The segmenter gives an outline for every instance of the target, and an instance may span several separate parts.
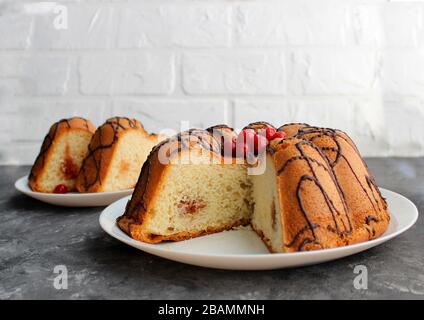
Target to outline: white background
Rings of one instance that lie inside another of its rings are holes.
[[[190,121],[190,126],[202,127],[225,122],[239,129],[251,121],[266,120],[278,126],[287,122],[297,121],[343,129],[354,138],[363,154],[367,156],[424,156],[424,3],[403,1],[348,0],[252,0],[248,1],[202,0],[95,0],[75,1],[57,3],[0,2],[0,163],[17,164],[32,163],[50,125],[61,118],[76,115],[87,117],[98,125],[112,115],[132,116],[142,121],[148,130],[158,131],[164,128],[179,129],[181,120]],[[57,30],[53,24],[57,15],[53,8],[59,4],[65,6],[68,13],[68,30]]]

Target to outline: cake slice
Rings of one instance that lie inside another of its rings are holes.
[[[52,125],[42,144],[40,151],[31,170],[29,177],[29,185],[33,191],[49,193],[57,192],[58,193],[64,193],[75,190],[75,181],[78,175],[82,162],[88,152],[88,146],[96,127],[88,120],[77,117],[73,118],[61,120]]]
[[[252,207],[250,192],[251,187],[244,166],[236,163],[224,164],[221,155],[221,147],[218,141],[207,131],[197,129],[182,133],[167,140],[156,146],[145,163],[131,200],[128,204],[124,215],[118,219],[119,227],[125,232],[135,239],[150,243],[156,243],[166,240],[178,241],[206,234],[230,229],[236,226],[249,224]]]
[[[84,161],[76,182],[76,186],[79,192],[106,192],[123,190],[132,188],[135,186],[143,164],[154,145],[159,141],[159,136],[155,134],[150,134],[145,131],[143,126],[138,120],[121,117],[115,117],[109,119],[101,126],[96,131],[88,147],[88,153]]]

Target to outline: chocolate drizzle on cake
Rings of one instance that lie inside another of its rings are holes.
[[[88,154],[84,160],[81,169],[81,173],[83,177],[83,186],[85,190],[87,190],[98,182],[101,184],[101,180],[100,171],[103,151],[110,148],[115,144],[119,137],[120,132],[129,129],[139,129],[143,127],[139,121],[125,117],[115,117],[109,119],[101,126],[97,129],[91,142],[88,147]],[[87,163],[90,162],[94,165],[95,173],[94,177],[89,177],[87,173]],[[111,138],[108,136],[105,137],[105,130],[111,130],[112,132]],[[108,137],[109,141],[103,141]]]
[[[321,193],[330,212],[335,226],[330,228],[341,237],[351,234],[352,230],[352,225],[345,202],[339,189],[338,190],[340,197],[343,201],[343,213],[338,210],[319,180],[315,166],[320,167],[328,173],[336,185],[337,185],[333,174],[326,159],[326,158],[316,146],[307,140],[301,140],[295,144],[295,145],[300,155],[292,157],[285,161],[281,167],[277,171],[277,175],[281,175],[287,168],[290,164],[296,161],[302,161],[306,162],[310,170],[310,174],[301,176],[296,188],[296,196],[298,205],[306,221],[307,225],[299,230],[297,234],[293,238],[286,246],[291,247],[297,243],[300,236],[309,231],[311,236],[306,238],[296,249],[300,251],[305,245],[313,243],[317,245],[320,245],[319,241],[314,230],[321,226],[312,222],[311,213],[305,208],[302,196],[305,184],[309,182],[313,183]],[[318,153],[325,162],[321,162],[314,158],[312,158],[306,154],[304,148],[305,146],[312,148]],[[283,140],[279,143],[279,147],[283,147],[285,140]],[[341,218],[344,214],[345,219]]]
[[[212,133],[216,130],[227,130],[233,132],[234,132],[234,129],[225,124],[222,124],[218,125],[212,126],[206,129],[209,133],[214,134]]]
[[[368,215],[365,220],[365,224],[369,225],[372,222],[377,222],[380,220],[378,219],[374,216],[372,215]]]
[[[278,131],[282,131],[286,133],[287,137],[288,138],[295,137],[298,132],[301,129],[305,127],[309,127],[309,125],[305,123],[291,123],[283,125],[276,130]]]
[[[194,147],[199,146],[205,150],[213,152],[217,154],[221,154],[221,147],[219,142],[209,131],[201,129],[190,129],[190,130],[182,132],[174,136],[163,141],[157,145],[153,148],[152,153],[155,152],[164,147],[169,147],[169,155],[173,156],[185,150],[189,150]]]
[[[151,167],[150,159],[152,154],[154,151],[152,150],[147,160],[143,164],[139,178],[136,184],[135,191],[140,190],[141,196],[141,197],[140,201],[135,204],[134,208],[130,208],[131,201],[132,200],[128,201],[125,212],[130,214],[130,216],[132,216],[141,208],[146,211],[147,209],[145,205],[145,197],[147,188],[149,184],[149,180]],[[139,187],[140,185],[143,189],[138,189]],[[133,194],[132,199],[134,196]]]
[[[373,176],[371,175],[365,162],[360,155],[356,146],[346,133],[340,130],[308,126],[300,129],[296,137],[309,140],[320,148],[326,156],[334,173],[337,170],[348,170],[352,177],[352,181],[342,183],[338,174],[334,174],[339,188],[347,205],[349,204],[349,200],[344,193],[343,188],[349,188],[349,184],[356,184],[369,204],[369,209],[363,208],[361,212],[352,212],[355,216],[357,220],[355,227],[361,227],[366,229],[369,233],[369,239],[374,238],[376,233],[375,229],[370,230],[368,226],[371,221],[377,222],[391,220],[387,208],[387,202],[382,196]],[[358,164],[354,165],[353,159],[360,161],[360,166],[364,169],[358,169]],[[349,157],[349,148],[353,153]],[[369,213],[367,217],[362,216]],[[361,215],[365,221],[360,219]],[[367,208],[367,203],[363,205]]]
[[[385,200],[382,196],[375,182],[375,179],[370,175],[366,164],[360,155],[358,149],[351,139],[349,139],[345,133],[339,130],[324,128],[312,127],[308,126],[300,129],[297,137],[300,138],[307,139],[313,143],[319,145],[326,155],[333,170],[340,162],[343,159],[347,165],[355,179],[368,199],[374,210],[377,213],[387,210],[387,204]],[[370,194],[368,191],[350,162],[345,156],[339,139],[343,140],[346,143],[352,148],[366,170],[365,176],[362,178],[366,181]],[[315,141],[322,138],[326,138],[330,140],[333,145],[323,145]],[[335,157],[330,155],[330,153],[334,153]]]
[[[234,129],[224,124],[220,124],[222,125],[218,125],[210,127],[206,129],[209,133],[213,135],[215,139],[219,142],[222,156],[223,155],[225,155],[225,140],[231,141],[235,141],[237,138],[237,134]]]
[[[291,126],[297,126],[306,127],[310,127],[310,125],[306,123],[294,122],[290,123],[288,123],[283,125],[278,128],[278,131],[282,131],[285,128]]]
[[[326,165],[322,163],[317,160],[312,158],[308,158],[308,159],[304,156],[302,155],[298,156],[296,156],[291,158],[284,163],[282,167],[278,170],[277,174],[280,175],[285,169],[288,165],[295,161],[302,160],[308,160],[312,162],[323,168],[327,171],[328,171]]]
[[[277,215],[275,202],[274,198],[271,204],[271,215],[272,227],[275,231],[276,227],[277,219],[276,215]]]
[[[254,122],[249,124],[242,129],[252,129],[257,133],[262,130],[264,130],[269,127],[275,129],[275,127],[269,123],[264,121],[260,121],[258,122]]]
[[[90,124],[89,124],[88,120],[80,117],[73,117],[66,119],[62,119],[55,123],[51,126],[49,131],[45,137],[41,146],[39,154],[37,156],[29,176],[29,180],[35,180],[37,177],[37,172],[39,168],[45,166],[45,158],[48,151],[51,147],[58,133],[64,125],[68,129],[81,127],[81,125],[79,125],[79,121],[82,121],[82,127],[88,131],[94,131],[94,127]]]
[[[293,247],[298,241],[303,234],[308,231],[313,230],[318,227],[320,226],[316,224],[312,224],[310,225],[306,225],[298,231],[298,232],[288,244],[285,245],[288,247]],[[298,249],[300,247],[299,245]],[[315,241],[314,239],[313,241]],[[312,242],[312,239],[311,240]],[[298,250],[299,252],[299,249]]]

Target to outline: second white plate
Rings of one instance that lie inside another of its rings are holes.
[[[129,197],[124,198],[108,206],[102,213],[99,220],[102,228],[113,237],[129,245],[146,252],[168,259],[198,266],[223,269],[242,270],[260,270],[282,268],[309,265],[333,260],[351,255],[368,249],[383,243],[399,235],[409,229],[416,221],[418,217],[418,211],[415,205],[409,200],[401,195],[391,191],[380,188],[383,195],[387,199],[391,213],[391,220],[388,230],[380,238],[373,240],[348,246],[330,249],[305,252],[270,254],[258,236],[248,228],[223,232],[179,242],[167,242],[159,244],[150,244],[134,240],[121,231],[116,224],[116,218],[123,214]]]
[[[114,192],[86,193],[71,193],[61,194],[47,193],[35,192],[31,190],[28,184],[28,177],[24,176],[15,182],[15,188],[19,191],[31,197],[46,203],[60,206],[79,207],[102,206],[106,206],[124,197],[132,194],[133,189]]]

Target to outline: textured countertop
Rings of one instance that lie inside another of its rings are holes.
[[[424,298],[424,220],[421,215],[414,227],[404,234],[382,245],[362,253],[335,261],[308,267],[267,271],[228,271],[209,269],[180,264],[147,254],[126,245],[108,236],[99,226],[98,218],[102,208],[65,208],[48,205],[20,194],[13,188],[14,180],[28,173],[29,167],[0,166],[0,299],[179,299],[229,299],[359,299]],[[375,175],[379,185],[405,195],[417,205],[420,213],[424,213],[424,159],[393,159],[367,159],[368,164]],[[365,265],[368,270],[368,290],[356,290],[352,282],[357,275],[353,272],[356,265]],[[54,288],[54,268],[58,265],[66,265],[68,272],[68,289],[58,290]]]

